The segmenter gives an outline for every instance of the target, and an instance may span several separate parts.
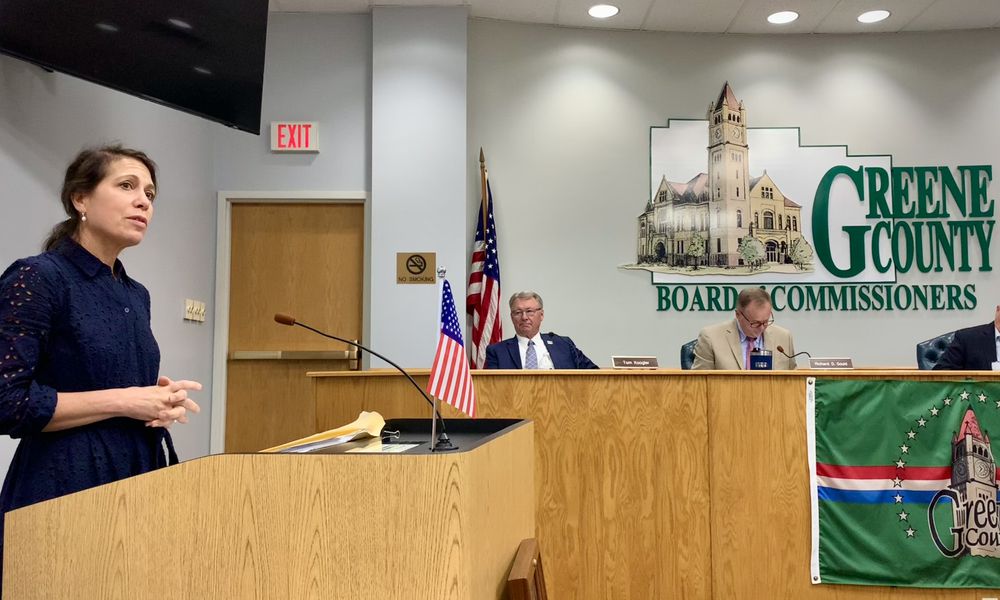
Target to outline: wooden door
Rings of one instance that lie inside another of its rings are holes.
[[[329,354],[350,349],[347,345],[300,328],[281,325],[274,321],[274,313],[286,313],[313,327],[347,339],[360,340],[362,327],[364,228],[364,207],[362,203],[233,202],[231,206],[231,249],[225,443],[225,452],[255,451],[314,433],[316,424],[311,383],[305,375],[309,370],[348,369],[348,359],[271,359],[259,357],[277,353],[322,352]]]

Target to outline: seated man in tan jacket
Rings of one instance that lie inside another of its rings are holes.
[[[763,289],[754,287],[742,290],[739,295],[734,319],[703,328],[700,332],[695,348],[695,358],[692,368],[703,370],[742,370],[747,368],[747,360],[752,349],[764,349],[772,352],[774,370],[788,370],[796,368],[795,360],[784,354],[795,355],[793,337],[788,330],[774,324],[770,295]],[[778,346],[782,347],[784,353],[777,351]]]

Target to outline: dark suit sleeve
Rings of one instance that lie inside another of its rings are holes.
[[[575,344],[570,338],[566,337],[564,338],[570,346],[574,367],[576,369],[599,369],[599,366],[592,362]]]
[[[492,344],[487,346],[486,351],[486,355],[484,369],[499,369],[499,363],[497,355],[497,344]]]
[[[936,364],[934,365],[933,370],[967,370],[968,361],[966,356],[967,350],[966,337],[962,331],[958,331]]]

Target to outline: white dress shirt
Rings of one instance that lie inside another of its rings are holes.
[[[554,365],[545,344],[540,335],[540,333],[536,333],[532,340],[534,344],[538,367],[538,370],[550,370],[554,369]],[[526,355],[529,339],[521,336],[517,335],[518,344],[522,368],[526,365]]]

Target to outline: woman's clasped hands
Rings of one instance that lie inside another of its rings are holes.
[[[175,423],[188,423],[187,411],[196,413],[200,412],[200,406],[188,396],[188,391],[198,391],[202,389],[202,385],[198,381],[184,380],[175,381],[165,376],[159,376],[156,386],[130,388],[135,392],[135,396],[129,407],[127,416],[144,421],[147,427],[169,427]]]

